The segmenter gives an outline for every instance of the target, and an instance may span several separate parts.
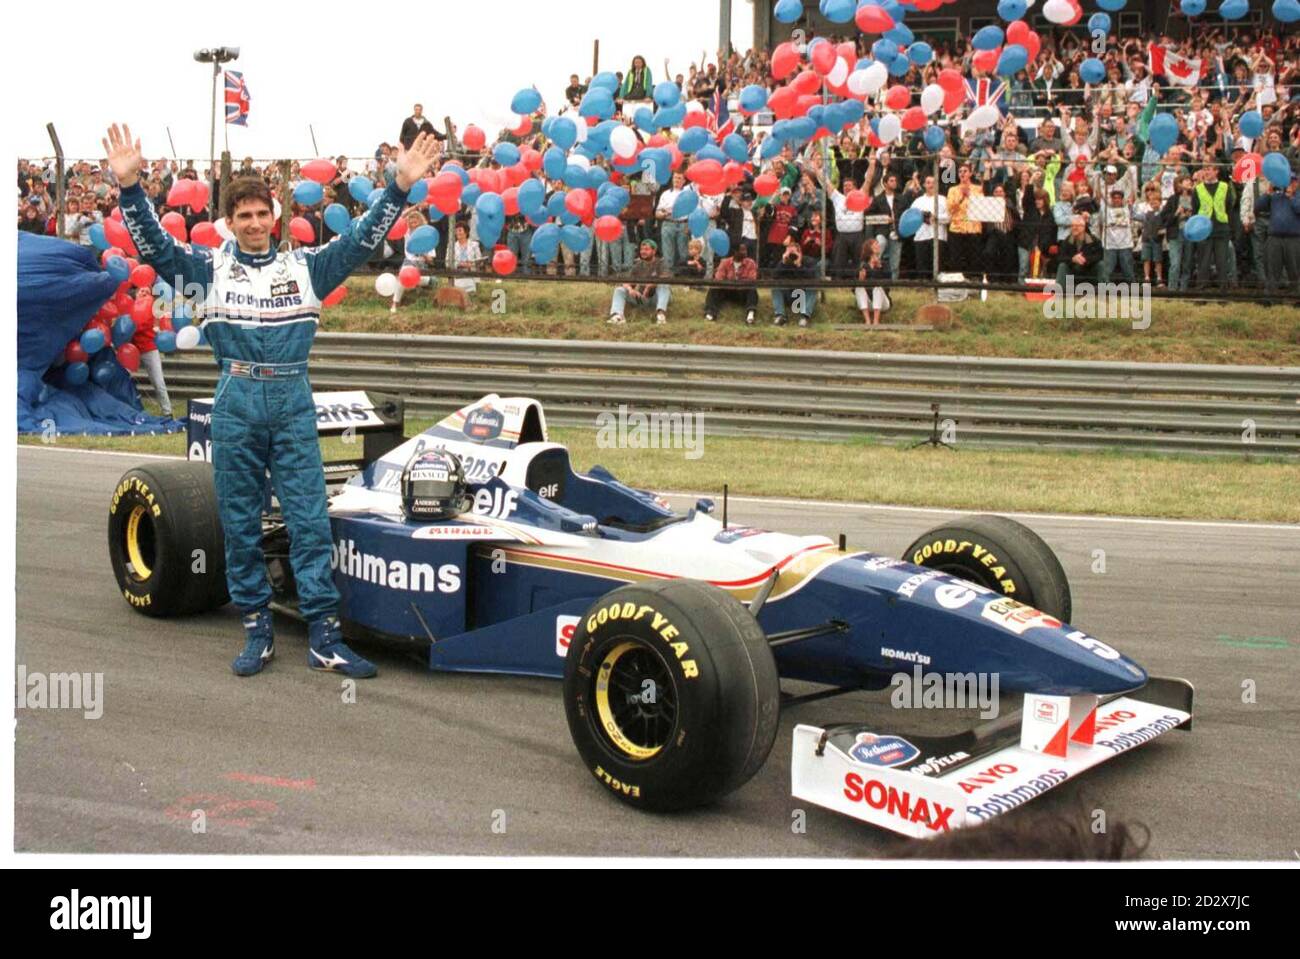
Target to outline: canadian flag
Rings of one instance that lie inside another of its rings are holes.
[[[1194,86],[1199,82],[1201,75],[1201,59],[1185,57],[1160,44],[1151,43],[1149,47],[1149,68],[1153,76],[1164,74],[1170,83],[1187,86]]]

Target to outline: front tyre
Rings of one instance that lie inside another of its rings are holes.
[[[118,586],[127,602],[141,614],[162,617],[196,614],[223,606],[228,600],[224,560],[224,542],[218,512],[211,464],[199,461],[156,462],[130,470],[121,478],[111,499],[108,532],[110,561]]]
[[[622,801],[646,810],[672,810],[708,804],[745,784],[765,761],[775,740],[779,714],[779,681],[774,659],[762,629],[742,605],[719,588],[698,581],[675,580],[653,585],[628,585],[610,592],[595,603],[580,622],[565,663],[564,692],[566,715],[574,743],[593,776]]]

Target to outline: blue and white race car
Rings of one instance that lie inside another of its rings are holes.
[[[681,514],[653,493],[631,488],[600,467],[577,473],[564,446],[549,441],[542,406],[533,399],[490,395],[454,413],[419,436],[368,448],[331,494],[332,560],[346,636],[416,649],[432,669],[560,677],[572,739],[592,776],[619,799],[649,810],[677,809],[708,803],[743,785],[769,757],[782,705],[860,689],[884,689],[898,673],[970,683],[994,675],[1002,692],[1024,694],[1023,709],[956,736],[926,737],[860,724],[794,727],[794,795],[902,833],[925,837],[997,816],[1095,764],[1191,720],[1191,685],[1155,678],[1111,646],[1070,625],[1069,583],[1052,551],[1026,527],[1001,516],[976,516],[929,531],[899,559],[845,548],[829,539],[727,525],[707,499]],[[114,572],[125,599],[141,613],[160,616],[194,614],[227,602],[221,562],[195,570],[192,555],[223,556],[210,470],[199,434],[188,462],[150,462],[125,474],[110,505],[109,540]],[[412,457],[436,447],[458,456],[469,484],[469,511],[439,522],[412,522],[402,511],[400,476]],[[292,613],[296,601],[285,530],[268,491],[263,547],[279,610]],[[318,396],[323,432],[376,418],[381,405],[358,393],[350,405]],[[781,680],[815,682],[825,689],[798,697],[782,693]]]

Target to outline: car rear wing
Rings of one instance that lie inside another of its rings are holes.
[[[883,734],[862,723],[821,727],[799,724],[793,732],[792,796],[907,836],[926,838],[981,823],[1009,811],[1097,765],[1176,728],[1191,729],[1193,688],[1186,680],[1151,677],[1142,688],[1118,697],[1025,695],[1023,709],[958,735],[942,737]]]

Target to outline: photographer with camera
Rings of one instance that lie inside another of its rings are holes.
[[[786,238],[782,255],[772,268],[771,273],[775,279],[790,281],[790,286],[771,289],[771,296],[774,313],[774,325],[783,326],[787,323],[786,308],[787,297],[800,327],[808,326],[815,308],[817,291],[799,286],[800,282],[814,278],[813,264],[805,262],[802,246],[792,234]]]

